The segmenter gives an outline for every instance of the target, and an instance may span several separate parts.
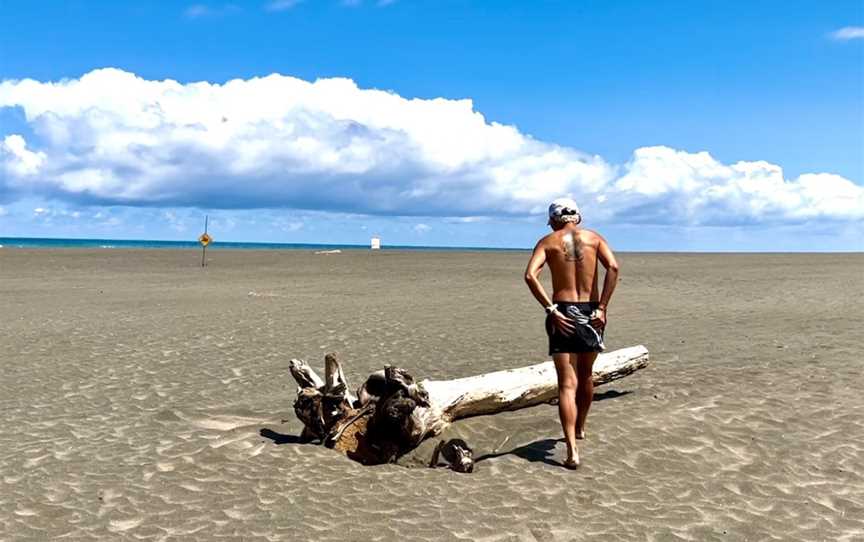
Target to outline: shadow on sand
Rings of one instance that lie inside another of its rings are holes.
[[[608,390],[603,392],[594,394],[593,401],[600,401],[624,396],[634,392],[631,390],[622,391],[614,390]]]
[[[622,391],[612,390],[608,390],[600,393],[595,393],[593,399],[594,402],[603,400],[612,399],[623,396],[633,393],[632,390]],[[556,398],[548,403],[552,405],[557,405],[557,398]]]
[[[477,463],[484,460],[509,455],[513,455],[532,462],[540,462],[559,467],[564,465],[562,462],[553,459],[554,451],[557,443],[563,443],[565,439],[561,438],[555,439],[551,438],[547,438],[518,447],[508,451],[486,454],[475,459]],[[623,391],[610,390],[594,394],[593,401],[599,401],[616,398],[630,394],[631,390]]]
[[[287,444],[307,444],[310,442],[296,435],[281,434],[267,428],[262,428],[259,433],[261,436],[272,440],[276,445]]]
[[[475,464],[485,460],[508,455],[514,455],[532,462],[540,462],[555,466],[564,466],[560,461],[552,459],[554,450],[558,442],[563,442],[564,438],[556,439],[549,438],[530,443],[505,452],[494,453],[486,454],[475,459]]]

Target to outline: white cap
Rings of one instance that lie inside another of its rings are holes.
[[[549,222],[550,224],[553,219],[557,220],[569,215],[579,215],[579,219],[577,223],[581,221],[581,213],[578,206],[574,200],[570,198],[556,198],[550,205],[548,210]]]

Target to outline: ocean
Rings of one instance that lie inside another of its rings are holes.
[[[85,248],[124,249],[181,249],[200,248],[200,244],[196,241],[137,240],[119,239],[89,239],[55,238],[0,237],[0,248]],[[210,243],[207,249],[275,250],[370,250],[369,245],[339,244],[242,242],[219,242]],[[457,251],[523,251],[528,249],[489,247],[453,247],[402,245],[382,245],[381,250]]]

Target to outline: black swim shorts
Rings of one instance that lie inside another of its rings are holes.
[[[572,334],[568,336],[552,327],[551,314],[546,317],[546,331],[549,338],[549,355],[560,353],[600,352],[604,350],[603,335],[605,329],[598,329],[590,324],[590,314],[599,306],[599,302],[568,302],[556,301],[558,311],[573,320],[576,328]]]

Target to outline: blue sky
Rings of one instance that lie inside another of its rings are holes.
[[[543,203],[560,191],[582,201],[587,224],[604,232],[615,248],[640,250],[864,250],[864,4],[858,1],[806,2],[464,1],[136,2],[5,0],[0,17],[0,54],[0,142],[0,236],[53,236],[184,239],[196,236],[204,212],[213,216],[216,239],[293,242],[366,242],[373,232],[394,244],[529,246],[544,232]],[[184,88],[176,104],[165,105],[178,89],[161,83],[167,78]],[[157,121],[141,121],[143,112],[162,107]],[[183,126],[200,128],[199,146]],[[224,82],[242,80],[230,94]]]

